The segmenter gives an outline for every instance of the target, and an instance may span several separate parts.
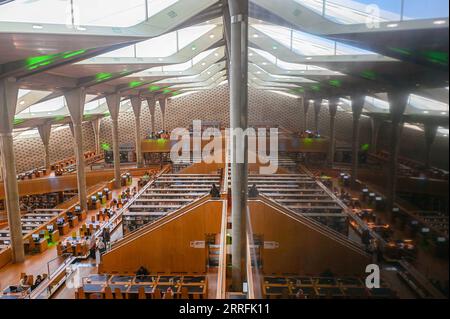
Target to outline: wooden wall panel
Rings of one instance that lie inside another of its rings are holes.
[[[204,241],[206,234],[218,234],[221,230],[222,209],[223,201],[208,201],[202,205],[166,224],[160,226],[147,234],[145,234],[122,246],[119,246],[103,256],[101,267],[101,272],[110,273],[114,271],[121,272],[134,272],[142,265],[152,272],[205,272],[207,259],[206,249],[196,248],[190,248],[191,241]]]
[[[252,228],[254,234],[263,235],[263,240],[267,242],[271,241],[279,243],[279,248],[262,250],[263,270],[265,274],[269,274],[274,273],[278,274],[285,273],[306,274],[317,275],[329,268],[334,273],[341,275],[360,275],[364,274],[366,265],[371,263],[368,258],[350,249],[297,221],[279,212],[275,209],[259,201],[249,201]]]

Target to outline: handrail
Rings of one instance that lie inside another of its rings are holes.
[[[304,224],[314,230],[336,241],[362,255],[369,257],[370,255],[364,250],[362,245],[356,242],[350,240],[346,237],[340,233],[330,228],[325,226],[321,223],[297,213],[287,208],[273,200],[269,198],[264,195],[260,194],[258,200],[275,209],[276,209],[295,220]]]
[[[113,215],[109,221],[102,226],[95,234],[96,237],[100,236],[104,228],[112,226],[116,221],[118,218],[122,217],[123,213],[135,202],[135,200],[139,198],[142,194],[146,192],[147,190],[160,176],[164,174],[170,169],[170,165],[166,165],[161,171],[157,173],[155,177],[150,181],[132,198],[118,211]],[[115,227],[111,232],[112,234],[115,230]]]
[[[226,283],[227,261],[227,205],[227,200],[223,200],[222,217],[221,234],[220,243],[219,260],[218,275],[217,288],[216,299],[226,299]]]
[[[124,237],[113,243],[111,248],[105,255],[119,248],[132,241],[149,233],[155,229],[167,223],[196,208],[202,204],[210,200],[210,194],[205,194],[205,195],[195,200],[191,203],[151,223],[146,224],[141,227],[135,231],[130,233]]]
[[[377,240],[382,250],[386,244],[386,241],[377,233],[371,229],[357,216],[332,192],[320,181],[316,180],[317,184],[342,208],[344,212],[350,219],[354,220],[360,229],[369,231],[370,235]],[[312,178],[315,178],[311,171],[303,165],[299,165],[301,169]]]
[[[252,263],[250,248],[250,241],[249,234],[250,233],[246,232],[247,241],[246,254],[247,258],[246,259],[247,276],[248,292],[248,299],[255,299],[254,288],[255,290],[254,282],[253,278]]]

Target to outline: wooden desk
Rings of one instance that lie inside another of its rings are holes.
[[[69,233],[70,229],[70,227],[69,223],[65,223],[62,225],[58,225],[58,229],[61,235],[65,235]]]
[[[46,238],[41,238],[39,242],[35,242],[35,245],[38,249],[39,253],[41,253],[47,250],[48,248],[48,243]]]

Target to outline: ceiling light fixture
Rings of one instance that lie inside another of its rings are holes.
[[[400,26],[396,23],[391,23],[386,25],[388,26],[386,27],[393,28]]]
[[[432,23],[436,25],[441,25],[446,23],[448,21],[444,20],[436,20]]]
[[[43,29],[43,26],[41,25],[33,25],[33,27],[32,25],[33,29]]]
[[[258,38],[260,36],[257,34],[253,34],[253,35],[254,38]]]

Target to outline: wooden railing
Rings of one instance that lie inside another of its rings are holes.
[[[363,245],[350,240],[342,234],[310,218],[301,215],[291,210],[280,204],[268,197],[260,194],[257,200],[262,202],[274,209],[301,223],[325,236],[360,254],[364,256],[369,257],[370,255],[364,250]]]
[[[210,200],[210,195],[206,194],[187,205],[182,207],[174,212],[171,213],[151,223],[144,225],[140,228],[128,234],[119,240],[112,244],[111,250],[106,253],[107,254],[116,250],[133,241],[138,238],[144,236],[158,228],[168,223],[184,214],[189,212]]]

